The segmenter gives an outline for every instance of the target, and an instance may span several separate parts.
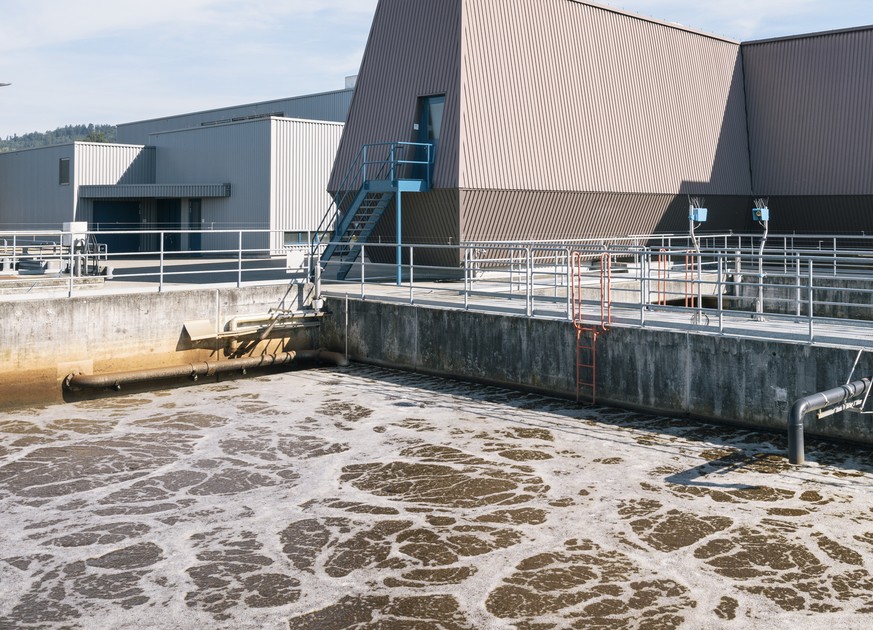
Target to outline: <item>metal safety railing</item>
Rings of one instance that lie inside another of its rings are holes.
[[[316,229],[312,231],[311,244],[311,252],[324,251],[331,241],[330,234],[340,225],[341,219],[346,213],[355,211],[355,200],[368,182],[379,180],[396,181],[403,178],[414,178],[424,180],[428,188],[432,179],[434,163],[434,147],[431,143],[388,142],[363,145],[352,161],[348,170],[338,186],[337,191]]]
[[[311,268],[309,238],[305,242],[284,244],[285,231],[213,229],[209,230],[124,230],[81,232],[46,231],[32,232],[0,232],[0,279],[0,299],[25,295],[36,296],[49,292],[53,295],[64,294],[71,297],[81,291],[104,289],[111,291],[161,291],[198,285],[224,285],[237,286],[268,283],[307,282]]]
[[[658,237],[576,241],[571,243],[465,243],[458,245],[420,244],[402,245],[398,262],[396,243],[366,243],[345,281],[322,281],[324,293],[358,295],[362,298],[434,304],[445,307],[558,319],[595,327],[608,320],[612,325],[688,330],[719,334],[787,339],[808,343],[837,343],[873,347],[873,237],[834,238],[770,236],[763,254],[752,237],[741,235],[700,236],[701,251],[692,251],[687,237]],[[73,235],[58,232],[0,233],[0,274],[21,281],[29,295],[38,295],[41,289],[71,296],[79,291],[108,290],[160,291],[210,284],[237,286],[271,283],[306,282],[317,265],[309,247],[312,238],[284,246],[282,231],[252,230],[156,230],[90,232],[87,237],[110,247],[100,251],[97,264],[81,265],[84,252],[65,245]],[[120,252],[111,241],[126,236],[137,241],[139,252]],[[25,270],[25,260],[39,258],[42,273]],[[9,281],[0,285],[5,295],[14,295]],[[398,263],[403,277],[401,287],[396,284]]]
[[[766,249],[762,256],[753,240],[745,238],[744,249],[707,248],[704,238],[699,252],[678,240],[651,245],[578,242],[569,245],[524,243],[466,243],[460,246],[412,245],[402,248],[403,287],[390,286],[397,260],[389,244],[368,244],[354,274],[342,283],[325,285],[325,289],[357,294],[364,299],[404,300],[412,304],[425,302],[468,309],[580,321],[574,314],[579,304],[583,309],[582,323],[596,327],[602,321],[603,281],[608,284],[610,320],[616,325],[667,328],[818,343],[844,342],[873,345],[873,255],[867,249],[831,251]],[[604,259],[609,271],[604,277]]]

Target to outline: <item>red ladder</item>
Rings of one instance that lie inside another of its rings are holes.
[[[573,323],[576,330],[576,399],[579,403],[582,389],[590,390],[591,403],[596,403],[596,370],[597,340],[599,335],[607,331],[612,321],[611,302],[611,256],[607,253],[601,254],[600,279],[600,321],[599,325],[585,324],[583,317],[582,299],[583,279],[583,261],[585,257],[579,252],[574,252],[571,257],[571,298]]]

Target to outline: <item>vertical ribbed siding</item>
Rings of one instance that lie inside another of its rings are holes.
[[[114,184],[150,184],[155,182],[155,154],[152,148],[135,145],[127,145],[88,143],[76,143],[75,170],[76,185]]]
[[[402,197],[402,239],[404,243],[440,246],[432,248],[417,248],[415,261],[417,265],[457,266],[459,259],[459,250],[455,248],[442,248],[441,246],[457,246],[460,240],[459,222],[459,191],[455,189],[441,189],[423,193],[405,193]],[[396,243],[396,204],[391,202],[370,239],[370,243]],[[390,262],[396,260],[393,249],[373,247],[367,256],[377,262]]]
[[[749,106],[749,121],[755,193],[765,195],[837,195],[873,193],[873,53],[873,29],[746,44],[743,48]]]
[[[271,195],[271,119],[263,119],[152,135],[150,144],[154,145],[158,154],[156,183],[206,183],[225,182],[231,184],[231,197],[222,199],[202,199],[202,220],[204,229],[265,229],[269,227]],[[236,236],[203,238],[203,248],[237,248]],[[246,239],[247,246],[269,248],[268,239]]]
[[[232,185],[231,198],[203,200],[203,221],[208,226],[234,228],[265,228],[269,226],[270,212],[270,170],[271,120],[260,120],[151,135],[151,142],[158,152],[157,177],[156,183],[203,183],[226,182]]]
[[[462,190],[461,195],[462,214],[461,223],[461,238],[466,241],[499,240],[551,240],[593,238],[669,232],[687,232],[688,201],[685,195],[665,194],[561,192],[553,191],[498,191]],[[733,230],[740,231],[751,228],[751,199],[746,196],[706,196],[706,203],[710,210],[706,231]]]
[[[311,122],[296,120],[274,119],[272,123],[272,160],[271,225],[274,230],[299,232],[317,229],[332,199],[327,192],[327,184],[343,127],[342,123]],[[277,249],[282,246],[282,234],[275,234],[273,247]]]
[[[673,193],[750,194],[750,185],[742,72],[737,44],[568,0],[465,0],[464,9],[461,188]]]
[[[0,229],[11,230],[23,230],[28,229],[51,230],[60,229],[63,222],[74,221],[75,203],[75,166],[74,161],[75,145],[64,145],[0,154]],[[69,159],[71,168],[71,185],[59,185],[59,162],[61,158]]]
[[[456,188],[458,184],[460,69],[461,39],[461,0],[379,0],[345,129],[330,182],[329,190],[336,191],[363,144],[390,141],[413,141],[417,138],[413,128],[417,115],[417,100],[419,96],[446,94],[446,100],[440,144],[434,172],[434,187],[439,188]]]
[[[786,233],[828,234],[851,233],[873,235],[873,196],[851,195],[832,196],[778,196],[769,198],[769,206],[771,210],[770,226],[772,231]]]

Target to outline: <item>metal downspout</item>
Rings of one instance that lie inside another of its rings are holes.
[[[121,386],[157,380],[189,377],[196,381],[202,376],[212,376],[216,374],[288,364],[300,359],[329,362],[339,366],[345,366],[349,364],[343,354],[324,350],[302,350],[269,355],[231,359],[215,362],[202,362],[176,366],[93,375],[71,374],[64,379],[64,386],[70,390],[93,389],[110,389],[121,390]]]
[[[803,421],[805,415],[810,412],[815,411],[839,404],[865,394],[870,387],[871,379],[861,379],[836,388],[804,397],[795,401],[789,413],[788,430],[789,463],[796,465],[802,465],[805,460],[804,450]]]

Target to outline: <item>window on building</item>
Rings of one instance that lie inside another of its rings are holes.
[[[286,231],[283,235],[283,245],[286,247],[292,247],[308,243],[308,232],[302,232]]]
[[[70,158],[60,158],[59,163],[59,185],[70,185]]]

